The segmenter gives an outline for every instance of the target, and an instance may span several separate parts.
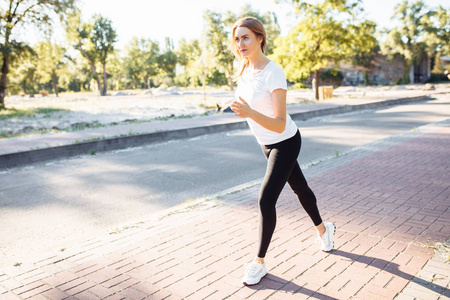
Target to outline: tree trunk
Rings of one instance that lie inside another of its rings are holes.
[[[232,92],[234,89],[234,82],[231,74],[230,76],[228,76],[229,85]]]
[[[53,68],[52,73],[52,83],[55,95],[57,96],[55,97],[59,97],[58,95],[57,78],[55,70]]]
[[[233,67],[231,64],[231,67],[229,69],[229,73],[228,77],[229,85],[232,92],[234,89],[233,73]]]
[[[10,49],[9,36],[10,38],[12,28],[7,26],[6,29],[5,33],[5,37],[3,46],[5,50],[2,54],[3,56],[3,62],[1,70],[0,89],[0,110],[5,108],[5,102],[7,83],[7,75],[9,71],[9,65]],[[6,21],[10,23],[12,21],[9,17]]]
[[[203,75],[202,77],[203,93],[203,100],[206,100],[206,75]]]
[[[312,83],[313,84],[314,98],[317,102],[319,99],[319,70],[315,70],[317,71],[314,71],[314,75]]]
[[[107,92],[107,81],[106,68],[106,64],[104,61],[103,66],[103,85],[102,96],[106,96]]]
[[[404,62],[404,69],[403,84],[413,83],[413,81],[411,82],[410,74],[411,70],[412,63],[409,61],[405,59]]]
[[[79,49],[82,54],[88,61],[94,76],[97,82],[99,92],[100,92],[102,96],[102,88],[100,79],[96,71],[95,67],[93,63],[87,54],[82,47],[79,47]]]
[[[0,90],[0,110],[5,108],[5,102],[6,92],[7,78],[7,74],[9,70],[9,58],[7,55],[3,54],[3,64],[1,70]]]

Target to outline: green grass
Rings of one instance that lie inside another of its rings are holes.
[[[14,108],[8,109],[0,110],[0,120],[5,120],[14,118],[18,118],[35,117],[39,114],[43,114],[45,118],[49,118],[54,113],[65,111],[69,111],[67,109],[49,108],[38,108],[18,109]]]

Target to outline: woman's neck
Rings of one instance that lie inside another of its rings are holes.
[[[270,61],[263,53],[251,58],[249,58],[249,62],[248,64],[249,70],[255,70],[255,71],[264,69],[264,68],[268,63]]]

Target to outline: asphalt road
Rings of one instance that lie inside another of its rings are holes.
[[[145,220],[157,212],[189,200],[216,193],[261,178],[265,171],[265,158],[250,131],[242,130],[225,133],[213,134],[187,140],[180,140],[136,148],[33,165],[1,172],[2,184],[0,188],[0,267],[33,260],[44,253],[50,253],[102,234],[120,225]],[[438,122],[450,118],[450,95],[439,95],[437,100],[407,105],[319,118],[297,123],[304,138],[299,162],[303,164],[412,129],[426,124]]]

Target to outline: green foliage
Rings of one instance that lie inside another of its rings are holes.
[[[60,69],[58,81],[59,86],[61,86],[63,91],[86,91],[90,90],[90,83],[93,78],[92,72],[90,69],[89,63],[87,61],[80,53],[75,57],[64,56],[68,59],[68,63],[64,65],[64,68]]]
[[[327,84],[340,85],[342,82],[344,78],[343,74],[339,70],[333,69],[328,69],[320,73],[320,78],[323,83]]]
[[[426,82],[429,83],[442,83],[444,82],[448,83],[449,82],[449,78],[444,74],[440,73],[439,74],[435,73],[432,73],[430,79]]]
[[[207,82],[215,86],[220,86],[227,85],[227,78],[225,74],[217,70],[216,70],[207,78]]]
[[[409,74],[410,66],[415,63],[419,63],[424,52],[428,50],[429,51],[428,45],[423,41],[425,33],[431,29],[431,25],[429,21],[432,14],[431,10],[427,12],[424,2],[420,0],[411,3],[407,0],[404,0],[396,6],[393,17],[392,18],[397,20],[399,24],[398,26],[392,29],[385,29],[386,38],[385,42],[381,45],[382,52],[387,55],[390,60],[396,55],[401,55],[404,61],[404,78],[403,82],[410,82]]]
[[[220,13],[211,12],[209,10],[204,13],[205,28],[204,32],[205,40],[203,43],[202,51],[206,52],[203,58],[204,61],[211,61],[213,65],[211,66],[204,66],[205,70],[209,68],[207,72],[209,76],[215,69],[227,75],[229,87],[233,90],[234,86],[232,78],[234,71],[233,60],[234,62],[234,57],[228,49],[229,37],[229,29],[225,25],[224,19]]]
[[[94,15],[92,20],[93,22],[91,30],[89,37],[94,47],[93,48],[94,54],[101,63],[105,64],[108,56],[114,49],[114,44],[117,40],[117,34],[115,30],[112,26],[112,21],[100,15]]]
[[[42,89],[42,84],[39,84],[39,74],[37,71],[38,57],[34,51],[30,52],[23,53],[21,56],[16,58],[12,62],[9,66],[8,79],[8,90],[10,94],[15,94],[19,92],[24,92],[27,94],[34,94],[38,92],[41,87]]]
[[[159,77],[163,80],[165,79],[164,78],[168,77],[172,79],[172,85],[173,83],[173,78],[175,75],[175,71],[177,63],[177,56],[174,50],[174,47],[172,39],[168,37],[166,37],[165,42],[165,51],[158,56],[157,58],[157,62],[160,69],[160,75]]]
[[[395,85],[400,85],[409,84],[410,82],[410,81],[409,77],[405,77],[407,78],[398,78],[394,84]]]
[[[364,84],[366,85],[370,85],[370,83],[369,74],[367,70],[365,70],[364,73]]]
[[[450,55],[450,14],[449,9],[439,6],[434,10],[432,10],[425,14],[422,21],[424,29],[423,36],[423,41],[428,45],[430,49],[438,52],[442,52],[446,55]]]
[[[14,60],[15,56],[20,56],[26,49],[30,50],[28,46],[22,42],[11,39],[13,32],[17,26],[21,26],[26,23],[32,23],[38,26],[50,25],[52,20],[49,15],[56,14],[61,17],[75,8],[75,0],[32,0],[28,1],[18,0],[10,0],[7,6],[0,9],[0,32],[4,40],[0,45],[0,49],[2,56],[2,74],[0,84],[0,108],[4,108],[4,97],[6,96],[7,78],[11,61]]]
[[[342,60],[351,58],[355,52],[361,53],[370,51],[375,45],[375,38],[373,34],[375,29],[375,24],[369,20],[358,21],[355,16],[362,11],[359,1],[333,0],[326,0],[315,4],[311,4],[301,1],[295,1],[299,18],[299,22],[286,37],[280,39],[276,42],[278,46],[271,58],[283,66],[287,76],[288,80],[295,82],[299,81],[310,76],[311,72],[315,72],[318,80],[318,72],[322,69],[327,67],[328,63],[333,62],[337,64]],[[318,82],[316,82],[315,98],[318,99]]]
[[[353,65],[360,66],[362,66],[368,69],[373,68],[373,61],[376,55],[380,50],[380,47],[377,43],[370,51],[366,52],[356,52],[353,57],[352,60]]]
[[[128,88],[151,88],[151,78],[158,74],[158,56],[160,51],[158,42],[147,39],[139,39],[134,37],[124,49],[124,53],[123,70],[127,79],[126,86]]]
[[[266,54],[273,60],[282,65],[290,82],[298,82],[307,79],[314,73],[316,80],[339,82],[340,78],[327,71],[321,72],[333,61],[337,66],[341,60],[352,60],[353,64],[370,69],[375,55],[381,48],[389,57],[400,56],[405,59],[406,71],[413,62],[419,62],[426,51],[438,62],[440,55],[450,55],[450,13],[441,6],[429,11],[422,1],[404,1],[397,6],[394,16],[398,23],[396,28],[385,30],[385,42],[379,46],[374,37],[375,23],[358,19],[362,12],[360,0],[322,0],[312,1],[290,0],[299,18],[286,37],[280,38],[280,29],[276,15],[270,12],[260,13],[247,4],[236,14],[229,11],[224,14],[212,11],[204,11],[204,29],[200,38],[191,41],[179,40],[177,50],[169,37],[163,45],[149,39],[133,38],[123,50],[115,49],[117,35],[110,20],[97,14],[86,22],[81,21],[81,11],[68,15],[65,19],[67,41],[80,52],[76,55],[47,38],[31,47],[22,42],[10,39],[16,24],[33,23],[46,29],[57,14],[61,15],[74,10],[76,0],[32,1],[11,0],[11,10],[6,6],[0,12],[0,33],[4,42],[0,43],[0,57],[7,66],[9,93],[23,92],[34,95],[41,90],[48,90],[52,92],[97,90],[106,95],[106,89],[139,89],[162,85],[167,86],[173,85],[186,86],[227,85],[233,89],[234,58],[228,49],[231,27],[237,19],[246,16],[256,17],[265,25],[267,36]],[[12,19],[12,8],[23,14],[23,19]],[[433,72],[441,74],[444,70],[436,61]],[[367,71],[364,76],[366,84],[370,84]],[[399,83],[409,82],[406,75]]]
[[[94,78],[97,81],[98,89],[103,97],[107,92],[107,81],[106,66],[108,55],[112,54],[114,50],[114,45],[116,41],[117,35],[115,30],[112,26],[112,22],[110,20],[99,15],[94,15],[89,22],[81,22],[81,13],[78,11],[69,17],[66,23],[66,32],[67,38],[74,48],[78,50],[88,62]],[[97,71],[97,64],[101,65],[103,76],[103,87],[101,82],[100,77]]]
[[[34,47],[36,51],[38,58],[36,67],[36,71],[38,76],[38,84],[46,85],[50,85],[50,81],[51,83],[52,89],[55,94],[58,95],[58,77],[61,71],[65,64],[65,57],[66,49],[59,45],[51,42],[50,36],[47,41],[38,43]]]
[[[187,41],[183,39],[179,41],[179,46],[177,52],[178,60],[178,64],[182,67],[184,76],[183,80],[184,84],[183,86],[191,86],[195,87],[198,86],[200,76],[204,73],[209,73],[206,69],[208,66],[206,62],[208,60],[206,52],[202,50],[200,45],[204,46],[205,43],[198,40]]]

